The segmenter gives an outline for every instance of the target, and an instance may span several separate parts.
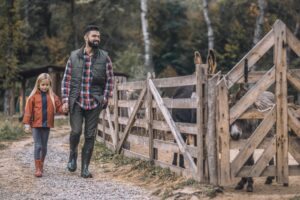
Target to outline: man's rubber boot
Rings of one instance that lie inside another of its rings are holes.
[[[89,144],[83,147],[82,152],[82,160],[81,173],[81,177],[86,178],[92,178],[92,174],[90,173],[88,169],[90,162],[93,150],[93,143],[91,144]]]
[[[70,151],[69,160],[67,166],[68,170],[71,172],[75,172],[77,168],[77,159],[78,153],[77,148],[80,138],[80,134],[76,134],[76,135],[71,134],[70,137]]]
[[[71,172],[75,172],[77,168],[77,152],[75,152],[71,150],[70,152],[69,161],[67,165],[68,170]]]

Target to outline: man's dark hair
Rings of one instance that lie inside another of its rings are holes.
[[[88,33],[90,31],[99,31],[100,33],[100,30],[98,26],[94,25],[88,25],[85,29],[83,33],[84,35]]]

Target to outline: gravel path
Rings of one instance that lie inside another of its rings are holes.
[[[33,175],[34,171],[33,156],[33,150],[32,139],[30,138],[23,141],[13,143],[9,148],[0,152],[0,199],[36,199],[75,200],[82,199],[86,200],[93,199],[105,199],[109,200],[120,199],[130,199],[134,200],[147,199],[157,199],[151,196],[147,191],[142,188],[134,186],[129,183],[123,183],[112,180],[112,178],[105,176],[103,172],[92,163],[90,169],[94,176],[92,179],[84,179],[80,177],[80,165],[76,172],[71,173],[66,170],[66,162],[68,158],[67,152],[68,148],[68,135],[60,133],[67,130],[61,130],[57,129],[52,131],[49,139],[48,150],[48,154],[46,159],[44,173],[42,178],[35,178]]]

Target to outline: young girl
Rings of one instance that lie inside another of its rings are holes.
[[[26,103],[25,111],[23,120],[25,132],[29,132],[32,127],[32,133],[34,141],[34,148],[35,170],[35,177],[42,177],[44,161],[47,153],[47,146],[50,129],[54,126],[54,115],[56,112],[63,113],[62,104],[59,99],[54,93],[52,87],[52,81],[50,75],[46,73],[43,73],[38,76],[34,88],[31,93]]]

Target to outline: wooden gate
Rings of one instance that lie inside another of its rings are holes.
[[[146,81],[141,81],[121,83],[116,82],[112,101],[109,102],[109,107],[100,116],[97,139],[103,142],[109,147],[118,153],[122,153],[127,156],[134,157],[150,161],[162,167],[167,167],[176,172],[199,181],[204,182],[208,180],[208,161],[205,154],[205,134],[207,118],[207,88],[206,84],[214,81],[214,88],[220,74],[216,75],[208,81],[207,78],[208,64],[202,64],[199,57],[195,61],[195,67],[196,73],[185,76],[166,78],[155,78],[149,73]],[[162,88],[172,88],[188,86],[197,88],[195,98],[188,98],[176,99],[161,97],[159,91]],[[196,109],[196,123],[173,122],[169,109]],[[159,158],[158,152],[167,152],[171,155],[178,153],[184,154],[185,168],[179,167]],[[133,99],[126,99],[122,98],[122,94],[128,93],[128,91],[133,91],[137,98]],[[154,136],[158,132],[168,133],[168,137],[172,136],[172,138],[162,139]],[[187,143],[182,137],[182,133],[193,139],[192,142]],[[156,119],[154,115],[159,111],[162,115],[162,119]],[[133,145],[142,147],[140,149],[132,148]],[[125,109],[126,115],[121,114]]]
[[[288,86],[291,86],[300,92],[300,79],[297,75],[298,71],[289,69],[287,65],[287,48],[291,48],[300,58],[300,43],[285,25],[282,21],[278,20],[273,24],[273,29],[236,64],[217,84],[217,107],[216,118],[217,122],[218,148],[219,155],[218,162],[218,181],[220,185],[226,185],[232,182],[234,177],[242,177],[277,176],[277,183],[288,185],[289,181],[289,176],[300,175],[300,145],[299,141],[300,133],[299,111],[297,106],[293,105],[289,106],[287,100]],[[233,106],[229,107],[228,96],[230,89],[243,78],[244,69],[244,65],[247,64],[250,70],[273,46],[273,56],[274,66],[269,70],[263,74],[257,73],[250,74],[249,80],[256,84]],[[240,118],[245,119],[262,119],[261,123],[247,140],[235,142],[230,139],[229,129],[231,124]],[[255,101],[262,92],[267,90],[274,86],[276,104],[272,109],[263,113],[253,110],[248,109]],[[257,149],[263,149],[263,151],[253,166],[244,166],[244,164],[250,156]],[[276,136],[269,138],[265,136],[273,126],[276,128]],[[291,155],[299,165],[289,165],[288,159]],[[239,149],[237,156],[233,158],[229,151],[232,149]],[[267,165],[274,156],[277,163],[273,166]],[[291,130],[297,136],[291,136]]]

